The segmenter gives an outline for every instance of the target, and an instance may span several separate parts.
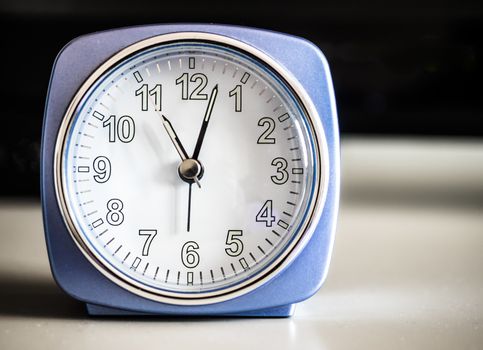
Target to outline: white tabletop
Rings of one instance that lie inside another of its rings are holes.
[[[91,349],[116,348],[143,349],[153,348],[222,349],[483,349],[483,142],[472,141],[378,140],[351,139],[343,141],[343,184],[340,217],[332,263],[327,281],[316,296],[298,305],[294,317],[286,319],[255,319],[91,318],[86,315],[83,305],[63,293],[52,280],[45,247],[39,203],[19,200],[3,200],[0,205],[0,349]]]

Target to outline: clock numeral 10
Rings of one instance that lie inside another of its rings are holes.
[[[143,84],[140,88],[135,91],[135,96],[141,96],[141,111],[148,111],[149,107],[149,101],[154,102],[154,108],[157,112],[162,110],[162,84],[157,84],[151,89],[149,89],[148,84]],[[150,96],[154,96],[154,98],[150,98]]]
[[[183,246],[181,252],[181,260],[184,266],[188,268],[194,268],[199,264],[200,258],[200,257],[197,251],[199,249],[199,245],[196,242],[192,241],[187,241]]]
[[[107,120],[103,122],[103,127],[107,127],[109,132],[109,142],[115,142],[118,140],[124,143],[128,143],[132,141],[134,137],[135,133],[135,125],[134,121],[131,117],[126,115],[121,117],[117,119],[115,115],[111,115]]]
[[[243,251],[244,246],[242,241],[237,237],[241,237],[243,235],[243,231],[241,230],[229,230],[227,234],[226,242],[227,248],[225,248],[225,251],[228,256],[232,257],[236,257],[240,255]]]

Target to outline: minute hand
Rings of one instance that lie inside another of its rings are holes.
[[[217,86],[216,84],[211,93],[206,111],[204,117],[195,148],[192,158],[193,159],[197,160],[199,155],[206,131],[212,112],[214,104],[218,91],[218,84]]]

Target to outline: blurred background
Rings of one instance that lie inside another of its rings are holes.
[[[153,23],[196,22],[228,23],[270,29],[304,37],[316,43],[326,55],[331,66],[336,93],[342,138],[350,136],[409,137],[439,137],[479,139],[483,136],[483,106],[481,102],[483,54],[481,35],[483,31],[483,7],[481,1],[442,0],[438,1],[418,0],[364,2],[337,0],[315,2],[307,0],[285,2],[247,0],[229,4],[226,0],[197,1],[111,0],[0,0],[1,74],[0,94],[3,131],[0,140],[0,197],[39,197],[39,152],[44,103],[51,69],[57,53],[70,40],[82,34],[118,27]]]

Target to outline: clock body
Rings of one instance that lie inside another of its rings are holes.
[[[332,248],[338,204],[339,180],[339,148],[334,96],[328,65],[318,49],[305,40],[282,34],[242,27],[210,25],[154,25],[94,33],[74,40],[61,51],[55,62],[48,93],[42,141],[42,202],[46,237],[52,271],[57,282],[68,294],[87,303],[90,314],[149,314],[287,316],[292,314],[294,304],[309,297],[317,291],[326,276]]]

